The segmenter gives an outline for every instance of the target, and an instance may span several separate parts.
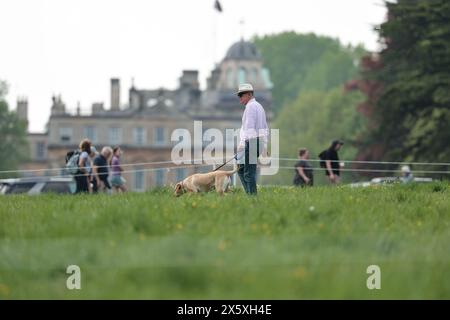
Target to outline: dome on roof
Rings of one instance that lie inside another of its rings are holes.
[[[260,53],[256,47],[253,43],[242,40],[240,41],[235,43],[229,48],[225,57],[225,60],[229,59],[238,60],[259,60],[262,58]]]

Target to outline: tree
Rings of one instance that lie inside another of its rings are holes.
[[[18,118],[15,112],[8,111],[8,105],[4,98],[7,92],[7,85],[3,82],[0,81],[0,159],[0,171],[11,170],[16,170],[19,164],[27,159],[28,147],[26,133],[26,124]],[[14,174],[0,174],[2,176],[14,176]]]
[[[265,66],[269,69],[274,86],[273,95],[277,114],[285,106],[297,98],[299,94],[306,90],[326,90],[331,89],[353,78],[358,72],[357,62],[365,52],[362,47],[343,46],[338,40],[329,37],[319,36],[312,34],[298,34],[294,32],[287,32],[278,34],[254,38],[254,43],[261,52],[264,59]]]
[[[365,147],[360,150],[361,154],[369,155],[374,153],[368,151],[376,146],[384,160],[403,161],[423,161],[442,162],[450,160],[450,149],[448,145],[450,138],[450,22],[450,3],[446,0],[399,0],[395,3],[387,2],[388,18],[378,29],[380,40],[385,46],[379,53],[368,58],[373,66],[362,71],[362,81],[370,82],[379,88],[370,91],[370,95],[365,108],[370,111],[372,125],[367,128]]]

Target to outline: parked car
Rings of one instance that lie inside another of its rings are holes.
[[[378,178],[374,178],[370,181],[359,182],[350,184],[350,187],[366,187],[380,185],[389,185],[397,183],[401,183],[401,181],[400,177],[376,177]],[[433,182],[433,178],[421,177],[414,177],[413,183],[426,183]]]
[[[384,184],[401,183],[402,181],[400,177],[382,177],[378,178],[374,178],[371,180],[371,184]],[[413,181],[411,182],[418,183],[428,183],[433,181],[433,179],[432,178],[422,177],[414,177]]]
[[[75,192],[76,186],[75,181],[70,177],[64,178],[42,177],[25,177],[27,178],[6,179],[0,180],[0,195],[15,194],[27,194],[32,195],[46,193],[50,192],[60,194],[71,194]]]

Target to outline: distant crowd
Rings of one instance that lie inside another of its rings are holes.
[[[99,153],[89,139],[83,139],[79,145],[79,150],[71,151],[66,157],[66,167],[73,175],[76,182],[76,193],[95,193],[102,192],[106,193],[119,192],[127,192],[125,179],[122,176],[123,169],[120,164],[120,158],[123,153],[119,145],[112,148],[108,146],[103,147]]]

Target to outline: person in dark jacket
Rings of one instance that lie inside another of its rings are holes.
[[[93,164],[93,179],[96,183],[95,184],[97,187],[95,192],[100,191],[104,192],[112,189],[108,179],[109,175],[109,165],[113,153],[113,149],[108,146],[102,148],[101,153],[97,155],[94,159]]]
[[[331,145],[324,153],[322,159],[325,160],[325,173],[329,180],[331,184],[338,184],[340,181],[340,165],[339,161],[338,152],[344,143],[343,141],[339,140],[334,140]]]

